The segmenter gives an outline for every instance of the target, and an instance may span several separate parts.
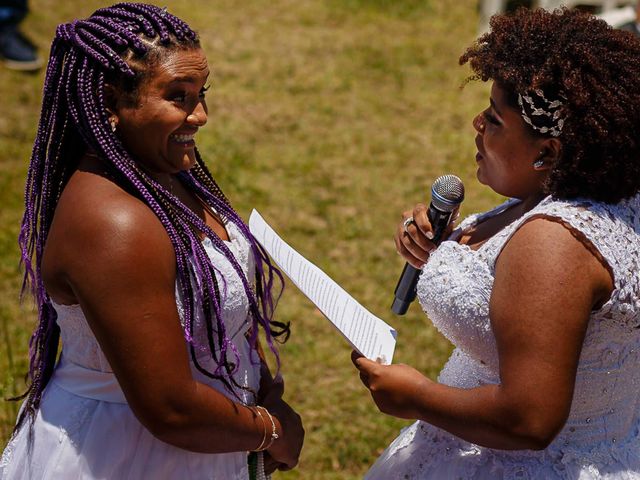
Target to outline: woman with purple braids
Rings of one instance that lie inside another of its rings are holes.
[[[143,4],[123,3],[96,11],[90,18],[58,26],[52,46],[45,82],[42,111],[26,184],[26,207],[19,239],[25,268],[25,288],[30,286],[38,306],[39,322],[30,343],[30,385],[12,437],[0,460],[0,479],[238,479],[261,478],[275,470],[295,467],[304,436],[300,418],[282,398],[283,382],[270,376],[257,342],[260,330],[278,360],[274,337],[288,337],[288,326],[272,319],[281,276],[217,186],[195,147],[194,136],[207,120],[206,93],[210,70],[195,33],[183,22],[163,9]]]

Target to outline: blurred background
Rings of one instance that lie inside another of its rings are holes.
[[[208,97],[209,121],[196,140],[204,159],[244,219],[256,207],[286,241],[329,274],[368,309],[398,329],[398,342],[394,362],[409,363],[434,379],[452,348],[433,328],[416,303],[404,317],[396,317],[388,310],[403,262],[396,253],[392,237],[403,210],[428,199],[430,184],[444,172],[460,175],[468,190],[461,214],[485,210],[502,200],[475,181],[474,134],[470,120],[488,104],[489,85],[473,82],[462,88],[470,70],[458,65],[458,57],[484,27],[489,5],[475,0],[442,1],[434,0],[167,0],[161,4],[198,30],[214,76]],[[302,415],[308,433],[298,470],[275,474],[278,479],[357,479],[406,423],[378,413],[350,361],[350,347],[315,308],[289,283],[277,311],[278,320],[292,321],[292,339],[281,347],[287,399]],[[24,181],[39,114],[44,70],[29,74],[0,67],[0,398],[8,398],[24,391],[28,340],[35,318],[29,298],[19,303],[21,276],[17,238],[22,211]],[[32,0],[29,14],[20,26],[45,59],[57,24],[86,16],[106,3],[92,0]],[[0,448],[6,444],[19,404],[2,400],[0,404]],[[507,9],[527,2],[497,2],[497,9]],[[627,7],[630,2],[617,2],[616,7]]]

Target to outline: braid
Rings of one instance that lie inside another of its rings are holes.
[[[234,378],[240,356],[226,331],[221,302],[228,295],[224,278],[212,263],[199,236],[202,232],[228,260],[240,278],[247,297],[252,321],[251,344],[256,347],[259,326],[263,328],[269,345],[280,365],[279,357],[273,343],[274,336],[288,334],[288,326],[272,321],[273,312],[281,291],[275,299],[272,294],[276,277],[283,286],[282,275],[270,262],[264,250],[255,240],[216,183],[196,150],[197,165],[191,171],[179,174],[180,180],[219,213],[222,219],[235,224],[249,243],[256,262],[255,279],[247,279],[241,267],[225,243],[191,210],[139,167],[110,127],[105,94],[105,83],[112,80],[129,82],[127,86],[135,88],[158,55],[176,48],[199,48],[198,36],[182,20],[155,6],[133,3],[120,3],[111,7],[99,9],[87,19],[58,26],[52,45],[45,80],[42,108],[25,188],[25,209],[19,236],[22,263],[25,269],[22,292],[30,289],[38,308],[38,323],[30,341],[29,387],[25,395],[27,399],[14,431],[18,430],[27,418],[33,420],[44,389],[52,376],[56,360],[60,334],[55,310],[45,290],[41,274],[42,254],[58,199],[81,157],[89,149],[103,159],[118,184],[143,201],[155,214],[165,229],[175,251],[177,292],[182,302],[181,321],[193,364],[203,375],[220,380],[232,392],[242,387]],[[201,300],[207,340],[201,342],[195,334],[196,297]],[[217,366],[211,372],[198,361],[204,351]]]
[[[241,231],[245,237],[254,238],[246,225],[233,209],[208,170],[197,150],[196,151],[196,165],[188,174],[184,174],[191,187],[209,203],[216,206],[225,219],[233,222]],[[263,278],[265,273],[263,263],[266,267],[266,291],[271,291],[276,276],[282,285],[283,278],[280,272],[273,267],[266,252],[262,246],[254,240],[251,244],[253,254],[256,259],[256,274],[257,278]],[[252,305],[256,310],[253,316],[257,319],[272,319],[278,298],[274,299],[265,292],[258,291],[256,298],[260,304],[258,313],[258,303]],[[284,336],[283,341],[287,340],[290,333],[290,325],[270,320],[263,326],[267,334],[267,341],[271,350],[278,357],[271,336],[278,337]],[[258,281],[256,284],[257,290],[263,287],[262,282]],[[253,332],[258,332],[256,327]]]

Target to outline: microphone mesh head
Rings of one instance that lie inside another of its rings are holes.
[[[438,177],[433,184],[432,189],[432,204],[438,209],[445,212],[449,212],[452,211],[461,204],[464,198],[464,186],[461,180],[457,176],[448,174]]]

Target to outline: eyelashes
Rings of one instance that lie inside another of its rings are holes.
[[[183,90],[170,95],[171,100],[178,103],[182,103],[186,102],[193,93],[188,92]],[[210,84],[207,84],[203,87],[202,87],[198,93],[198,98],[201,99],[205,98],[207,92],[210,88]]]
[[[203,98],[206,96],[206,92],[211,88],[211,85],[208,83],[200,90],[199,95],[202,99]]]
[[[485,110],[483,113],[483,117],[490,123],[494,125],[499,125],[500,123],[496,117],[491,114],[488,110]]]

